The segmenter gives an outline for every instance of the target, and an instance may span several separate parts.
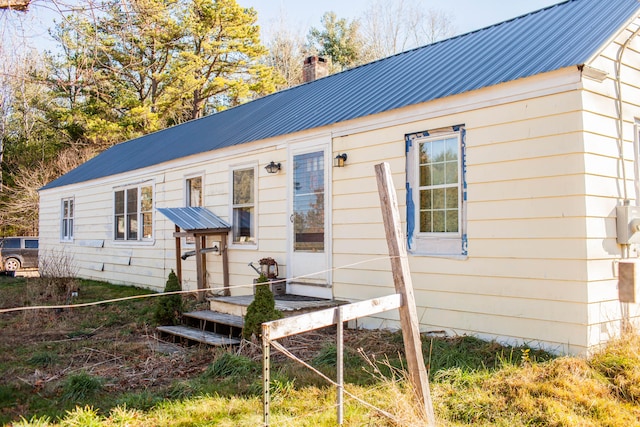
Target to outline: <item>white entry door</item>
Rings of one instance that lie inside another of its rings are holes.
[[[288,284],[287,293],[331,299],[332,295],[329,266],[329,215],[328,202],[329,166],[327,145],[306,146],[290,150],[289,159],[290,170],[288,174],[289,180],[289,259],[287,271]]]

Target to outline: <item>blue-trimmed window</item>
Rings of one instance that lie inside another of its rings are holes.
[[[466,200],[465,169],[465,132],[462,126],[447,128],[407,135],[407,231],[409,251],[415,254],[451,256],[467,256],[466,224],[465,220]]]

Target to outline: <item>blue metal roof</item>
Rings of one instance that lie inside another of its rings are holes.
[[[47,189],[91,180],[143,168],[195,154],[324,126],[446,97],[570,66],[583,64],[601,49],[607,41],[640,12],[639,0],[569,0],[486,28],[402,53],[311,82],[269,95],[234,108],[116,145],[42,188]]]
[[[187,231],[210,230],[225,231],[229,231],[231,227],[229,224],[207,209],[203,207],[184,207],[180,208],[158,208],[157,210],[182,229]]]

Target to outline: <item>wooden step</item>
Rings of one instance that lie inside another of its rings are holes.
[[[207,322],[208,322],[226,325],[238,328],[243,328],[244,324],[244,319],[240,316],[224,313],[217,312],[209,310],[199,310],[201,311],[188,312],[181,315],[192,318]]]
[[[176,326],[158,326],[156,330],[169,334],[210,345],[222,346],[225,345],[236,345],[240,344],[240,339],[233,338],[212,332],[200,330],[198,329],[180,325]]]

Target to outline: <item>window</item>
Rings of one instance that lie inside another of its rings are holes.
[[[72,198],[62,199],[61,227],[61,240],[66,241],[72,241],[74,234],[74,199]]]
[[[187,207],[196,207],[203,206],[202,185],[202,177],[193,177],[185,179],[185,203]],[[190,245],[195,245],[195,237],[191,236],[187,236],[185,239],[185,244]]]
[[[153,205],[153,192],[151,186],[143,186],[139,187],[134,187],[116,191],[114,195],[115,227],[115,240],[122,240],[137,241],[140,240],[149,240],[153,238],[153,217],[152,213]]]
[[[2,248],[7,249],[20,249],[21,247],[21,242],[19,238],[6,238],[2,240]]]
[[[456,127],[421,133],[407,136],[407,232],[409,249],[412,253],[440,255],[467,255],[467,247],[464,218],[466,199],[466,190],[464,178],[464,162],[465,130],[457,125]]]
[[[202,185],[202,177],[194,177],[186,179],[186,206],[191,207],[196,207],[203,206]]]
[[[246,168],[232,170],[232,202],[233,242],[240,244],[256,244],[255,229],[255,168]]]

